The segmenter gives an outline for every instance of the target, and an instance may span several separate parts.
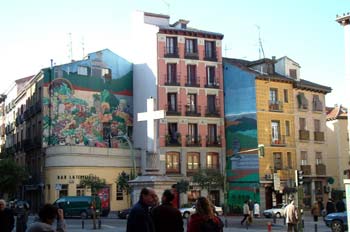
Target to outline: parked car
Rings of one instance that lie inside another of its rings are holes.
[[[329,227],[331,228],[332,232],[342,232],[346,230],[347,230],[347,212],[345,211],[343,212],[338,212],[329,214],[324,217],[325,224]]]
[[[131,208],[129,208],[119,211],[118,212],[118,217],[121,219],[127,219],[131,211]]]
[[[181,208],[179,209],[183,217],[183,218],[187,218],[194,213],[195,213],[196,209],[195,211],[195,205],[191,206],[193,207],[189,207]],[[215,211],[214,212],[216,216],[221,216],[223,213],[222,207],[214,206],[215,207]]]
[[[273,218],[271,217],[276,216],[276,218],[284,217],[284,210],[287,205],[288,204],[279,204],[275,207],[270,209],[264,210],[263,215],[267,218]]]
[[[65,196],[67,197],[62,197],[56,200],[54,203],[57,207],[63,209],[65,218],[66,217],[71,216],[79,216],[82,218],[92,217],[93,212],[92,209],[93,205],[93,201],[95,198],[96,208],[96,212],[99,213],[101,212],[101,201],[99,197],[97,195],[96,197],[90,196]]]

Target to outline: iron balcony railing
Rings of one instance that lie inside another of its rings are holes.
[[[186,135],[186,146],[201,146],[201,136],[197,135]]]
[[[307,130],[299,130],[299,140],[309,140],[310,138],[310,132]]]
[[[185,108],[186,116],[201,116],[201,107],[197,105],[185,105]]]
[[[171,58],[179,58],[179,56],[178,47],[176,46],[165,46],[164,49],[164,57]]]
[[[283,103],[280,101],[273,101],[269,100],[268,105],[269,103],[269,111],[278,112],[282,112],[283,110]]]
[[[167,116],[177,116],[181,115],[181,110],[178,109],[181,109],[181,105],[175,104],[177,105],[169,104],[167,105],[165,105],[166,113]]]

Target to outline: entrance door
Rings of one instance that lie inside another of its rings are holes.
[[[212,202],[215,206],[220,206],[220,194],[219,190],[214,190],[210,191],[210,198]]]
[[[266,187],[265,190],[265,200],[266,204],[265,205],[266,209],[268,209],[272,208],[272,188],[270,187]]]

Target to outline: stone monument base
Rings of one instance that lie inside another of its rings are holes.
[[[143,175],[137,177],[133,180],[129,181],[129,183],[132,187],[132,194],[131,198],[132,204],[133,205],[137,202],[138,202],[140,194],[142,188],[148,187],[154,189],[160,200],[163,193],[165,189],[171,189],[172,185],[177,183],[176,181],[172,179],[167,176],[159,175]]]

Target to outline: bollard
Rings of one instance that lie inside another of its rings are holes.
[[[318,228],[316,227],[318,226],[316,222],[314,225],[315,232],[317,232]]]
[[[84,219],[82,219],[82,229],[84,229]]]
[[[272,226],[271,222],[268,222],[267,224],[267,228],[268,232],[271,232],[272,230]]]
[[[101,219],[99,219],[98,222],[98,228],[101,229]]]
[[[274,214],[273,217],[273,223],[276,224],[276,214]]]
[[[304,219],[302,219],[302,228],[304,228]]]
[[[225,228],[229,227],[228,226],[227,216],[226,218],[225,216]]]

